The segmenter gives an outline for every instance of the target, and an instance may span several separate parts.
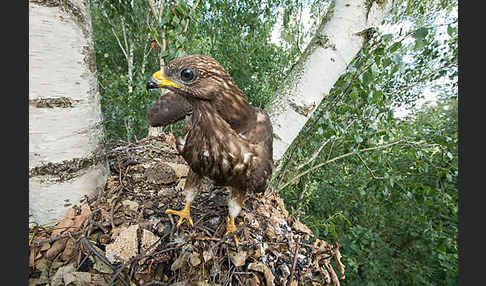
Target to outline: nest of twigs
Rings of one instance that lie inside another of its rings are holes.
[[[192,227],[185,223],[176,228],[177,218],[164,213],[167,208],[180,209],[184,204],[183,186],[188,167],[176,151],[173,136],[168,133],[155,137],[148,137],[138,142],[112,148],[108,155],[111,172],[103,192],[86,198],[82,205],[70,208],[65,217],[52,226],[37,226],[30,229],[30,260],[29,285],[246,285],[339,285],[339,279],[344,279],[344,266],[340,260],[339,245],[333,246],[322,240],[314,239],[311,230],[291,217],[285,209],[283,200],[272,189],[261,195],[249,195],[237,220],[238,230],[225,237],[225,219],[228,213],[226,205],[227,189],[215,187],[207,181],[191,207]],[[238,235],[239,243],[235,245],[232,235]]]

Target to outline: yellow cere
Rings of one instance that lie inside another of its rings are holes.
[[[158,71],[154,73],[153,76],[157,81],[157,83],[161,86],[169,86],[177,88],[182,88],[178,84],[164,77],[164,75],[162,71]]]

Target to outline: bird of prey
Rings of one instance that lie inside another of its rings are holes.
[[[268,187],[273,168],[273,135],[271,122],[266,112],[249,104],[247,96],[238,88],[227,71],[212,57],[200,55],[193,55],[174,59],[159,71],[155,72],[147,83],[147,89],[158,88],[167,88],[170,92],[161,98],[149,111],[147,116],[151,125],[163,125],[180,119],[192,112],[185,125],[185,136],[176,138],[176,147],[191,168],[184,187],[185,199],[185,207],[179,211],[168,209],[165,213],[179,215],[178,227],[186,219],[190,225],[194,225],[190,215],[190,206],[196,196],[203,177],[208,177],[218,186],[227,186],[230,190],[230,196],[228,200],[228,215],[226,227],[226,235],[236,231],[235,219],[240,212],[247,192],[264,192]],[[239,242],[235,236],[235,244]]]

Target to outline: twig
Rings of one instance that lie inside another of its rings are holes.
[[[140,286],[145,286],[160,285],[170,285],[167,283],[162,282],[158,281],[150,281],[152,282],[145,283]]]
[[[298,251],[300,247],[301,237],[299,237],[299,241],[297,242],[295,250],[293,254],[293,259],[291,271],[289,276],[289,280],[287,282],[287,286],[290,286],[290,284],[293,279],[293,275],[295,271],[296,264],[298,255]]]
[[[379,179],[383,179],[386,177],[377,177],[374,173],[369,167],[363,159],[359,154],[359,152],[357,155],[358,157],[364,165],[366,168],[370,173],[373,178],[378,180]]]
[[[235,231],[227,235],[223,238],[217,243],[212,247],[211,246],[210,252],[211,250],[214,254],[214,249],[215,249],[221,245],[223,243],[229,239],[233,238],[233,237],[241,232],[247,225],[245,222],[243,225],[239,226],[239,228]]]
[[[69,232],[61,235],[55,236],[57,237],[46,239],[34,240],[33,239],[32,244],[38,245],[42,244],[46,242],[51,243],[57,241],[57,240],[69,237],[71,235],[78,235],[83,233],[83,231],[78,231],[73,233]]]
[[[296,169],[299,170],[307,165],[316,159],[320,153],[324,148],[330,141],[333,138],[331,137],[318,148],[307,161],[298,166]]]
[[[394,142],[387,144],[374,147],[366,148],[359,150],[347,153],[333,158],[317,165],[301,173],[290,180],[277,190],[277,192],[278,192],[297,180],[299,178],[316,169],[333,162],[356,154],[368,151],[383,149],[405,142],[403,140],[399,140]]]
[[[198,1],[194,4],[189,13],[187,16],[186,22],[184,27],[182,31],[182,33],[185,33],[187,31],[190,20],[190,14],[192,14],[197,6],[199,5],[200,0],[196,0]]]
[[[98,257],[101,261],[110,267],[115,274],[118,270],[118,269],[109,262],[108,259],[96,251],[97,250],[93,248],[86,237],[82,237],[81,240],[81,241],[88,249],[88,253],[91,254],[91,253]],[[117,277],[125,286],[129,286],[129,285],[121,276],[117,276]]]

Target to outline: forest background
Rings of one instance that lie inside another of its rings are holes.
[[[457,243],[458,221],[458,87],[458,28],[457,1],[449,0],[397,1],[378,29],[366,31],[367,42],[332,89],[328,97],[323,100],[282,159],[278,163],[271,185],[284,199],[290,212],[311,228],[316,237],[332,242],[339,242],[346,270],[344,285],[456,285],[458,276],[458,250]],[[96,54],[97,72],[107,142],[131,142],[144,138],[148,133],[147,110],[161,94],[145,91],[145,83],[151,74],[173,58],[191,54],[203,54],[213,56],[225,67],[253,105],[265,108],[301,55],[321,22],[326,18],[333,1],[272,0],[260,1],[230,1],[226,0],[192,1],[121,0],[109,1],[91,0],[91,15]],[[164,128],[166,132],[180,134],[183,121]]]

